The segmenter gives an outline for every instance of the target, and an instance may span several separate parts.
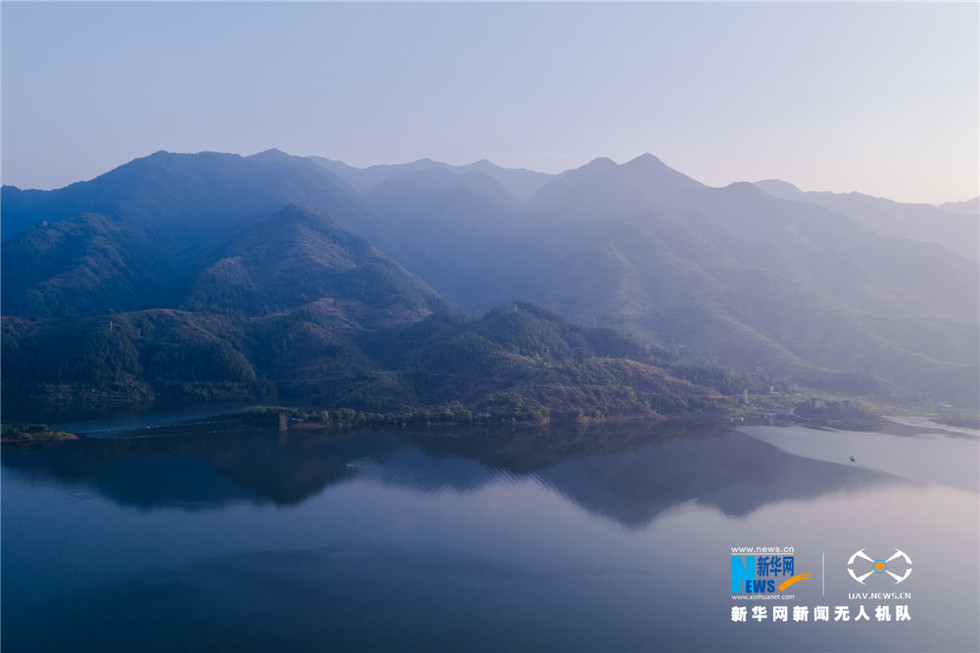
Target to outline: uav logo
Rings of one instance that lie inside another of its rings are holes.
[[[866,554],[863,548],[852,555],[847,564],[848,573],[854,580],[863,585],[866,579],[873,574],[888,574],[898,584],[906,580],[912,572],[912,560],[906,553],[896,548],[894,554],[886,559],[874,559]],[[857,575],[867,569],[867,563],[871,564],[870,571]],[[859,572],[855,572],[854,567],[858,567]],[[889,569],[890,565],[893,570]]]

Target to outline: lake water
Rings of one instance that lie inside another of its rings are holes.
[[[164,431],[127,421],[122,432],[100,422],[102,436],[44,449],[2,451],[2,651],[753,651],[760,650],[974,651],[978,650],[978,440],[975,434],[902,427],[889,434],[857,434],[793,428],[629,427],[506,433],[483,432],[334,434],[250,429],[219,420],[190,429]],[[732,590],[733,558],[755,568],[756,579],[812,575],[764,598]],[[793,573],[758,572],[759,560],[770,553],[754,547],[779,547],[779,562],[792,557]],[[888,573],[874,573],[874,560],[887,560]],[[839,606],[848,608],[849,621],[834,620]],[[816,619],[824,606],[830,618]]]

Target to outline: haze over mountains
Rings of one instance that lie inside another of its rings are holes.
[[[266,379],[282,391],[288,384],[345,378],[343,368],[366,356],[359,370],[374,369],[371,382],[403,391],[373,355],[383,330],[421,324],[430,315],[461,316],[456,307],[474,316],[518,300],[540,305],[583,325],[612,328],[689,363],[714,365],[842,392],[975,404],[978,396],[978,312],[977,215],[967,206],[904,205],[862,196],[803,193],[780,181],[710,188],[646,155],[620,165],[604,158],[559,175],[500,168],[486,161],[459,167],[430,161],[357,169],[329,159],[294,157],[274,150],[254,155],[157,153],[124,165],[100,177],[51,192],[2,188],[4,353],[31,348],[31,337],[113,314],[141,312],[139,319],[118,319],[136,348],[140,375],[162,342],[149,332],[174,319],[169,344],[196,342],[228,364],[239,355],[249,364],[240,378]],[[537,327],[560,319],[528,307]],[[328,347],[334,350],[334,372],[323,374]],[[5,386],[19,367],[4,364]]]
[[[980,198],[965,202],[951,202],[936,206],[924,204],[902,204],[887,199],[871,197],[860,193],[802,192],[794,185],[778,180],[764,180],[755,184],[773,196],[793,201],[811,203],[844,214],[878,233],[940,244],[976,261],[980,255],[980,221],[977,217],[980,213]]]

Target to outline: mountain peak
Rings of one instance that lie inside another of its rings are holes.
[[[766,179],[754,183],[754,185],[771,194],[777,194],[781,192],[796,193],[801,193],[802,191],[795,184],[778,179]]]
[[[612,160],[606,157],[597,157],[579,168],[579,170],[592,169],[609,169],[618,165]]]
[[[460,167],[461,170],[484,172],[501,169],[497,165],[485,158]]]
[[[557,176],[560,178],[569,178],[585,176],[603,172],[617,168],[618,166],[615,162],[608,158],[604,157],[598,157],[594,159],[578,168],[567,170]]]
[[[701,185],[697,181],[667,165],[662,160],[651,154],[645,153],[618,167],[626,171],[634,171],[641,174],[671,175],[681,181],[681,179]]]
[[[701,190],[706,187],[696,180],[670,167],[654,155],[648,153],[639,156],[618,167],[623,178],[631,183],[643,185],[647,192],[652,193],[658,203],[684,203],[689,193]]]
[[[245,158],[255,161],[267,161],[271,162],[288,160],[295,157],[276,148],[270,148],[247,157]]]
[[[649,153],[645,153],[636,157],[623,165],[627,166],[634,165],[643,165],[658,164],[656,165],[667,167],[659,158]]]
[[[750,182],[738,181],[740,182],[733,182],[721,188],[715,190],[727,192],[729,197],[741,197],[746,198],[751,197],[758,198],[771,199],[776,196],[755,184]]]

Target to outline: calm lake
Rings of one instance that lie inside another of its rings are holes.
[[[974,434],[905,425],[875,434],[772,427],[638,426],[520,432],[375,432],[348,434],[252,429],[219,419],[193,427],[162,429],[130,418],[88,425],[96,437],[44,449],[2,451],[2,651],[39,651],[974,651],[978,650],[978,437]],[[782,581],[803,574],[789,589],[745,592],[739,580]]]

